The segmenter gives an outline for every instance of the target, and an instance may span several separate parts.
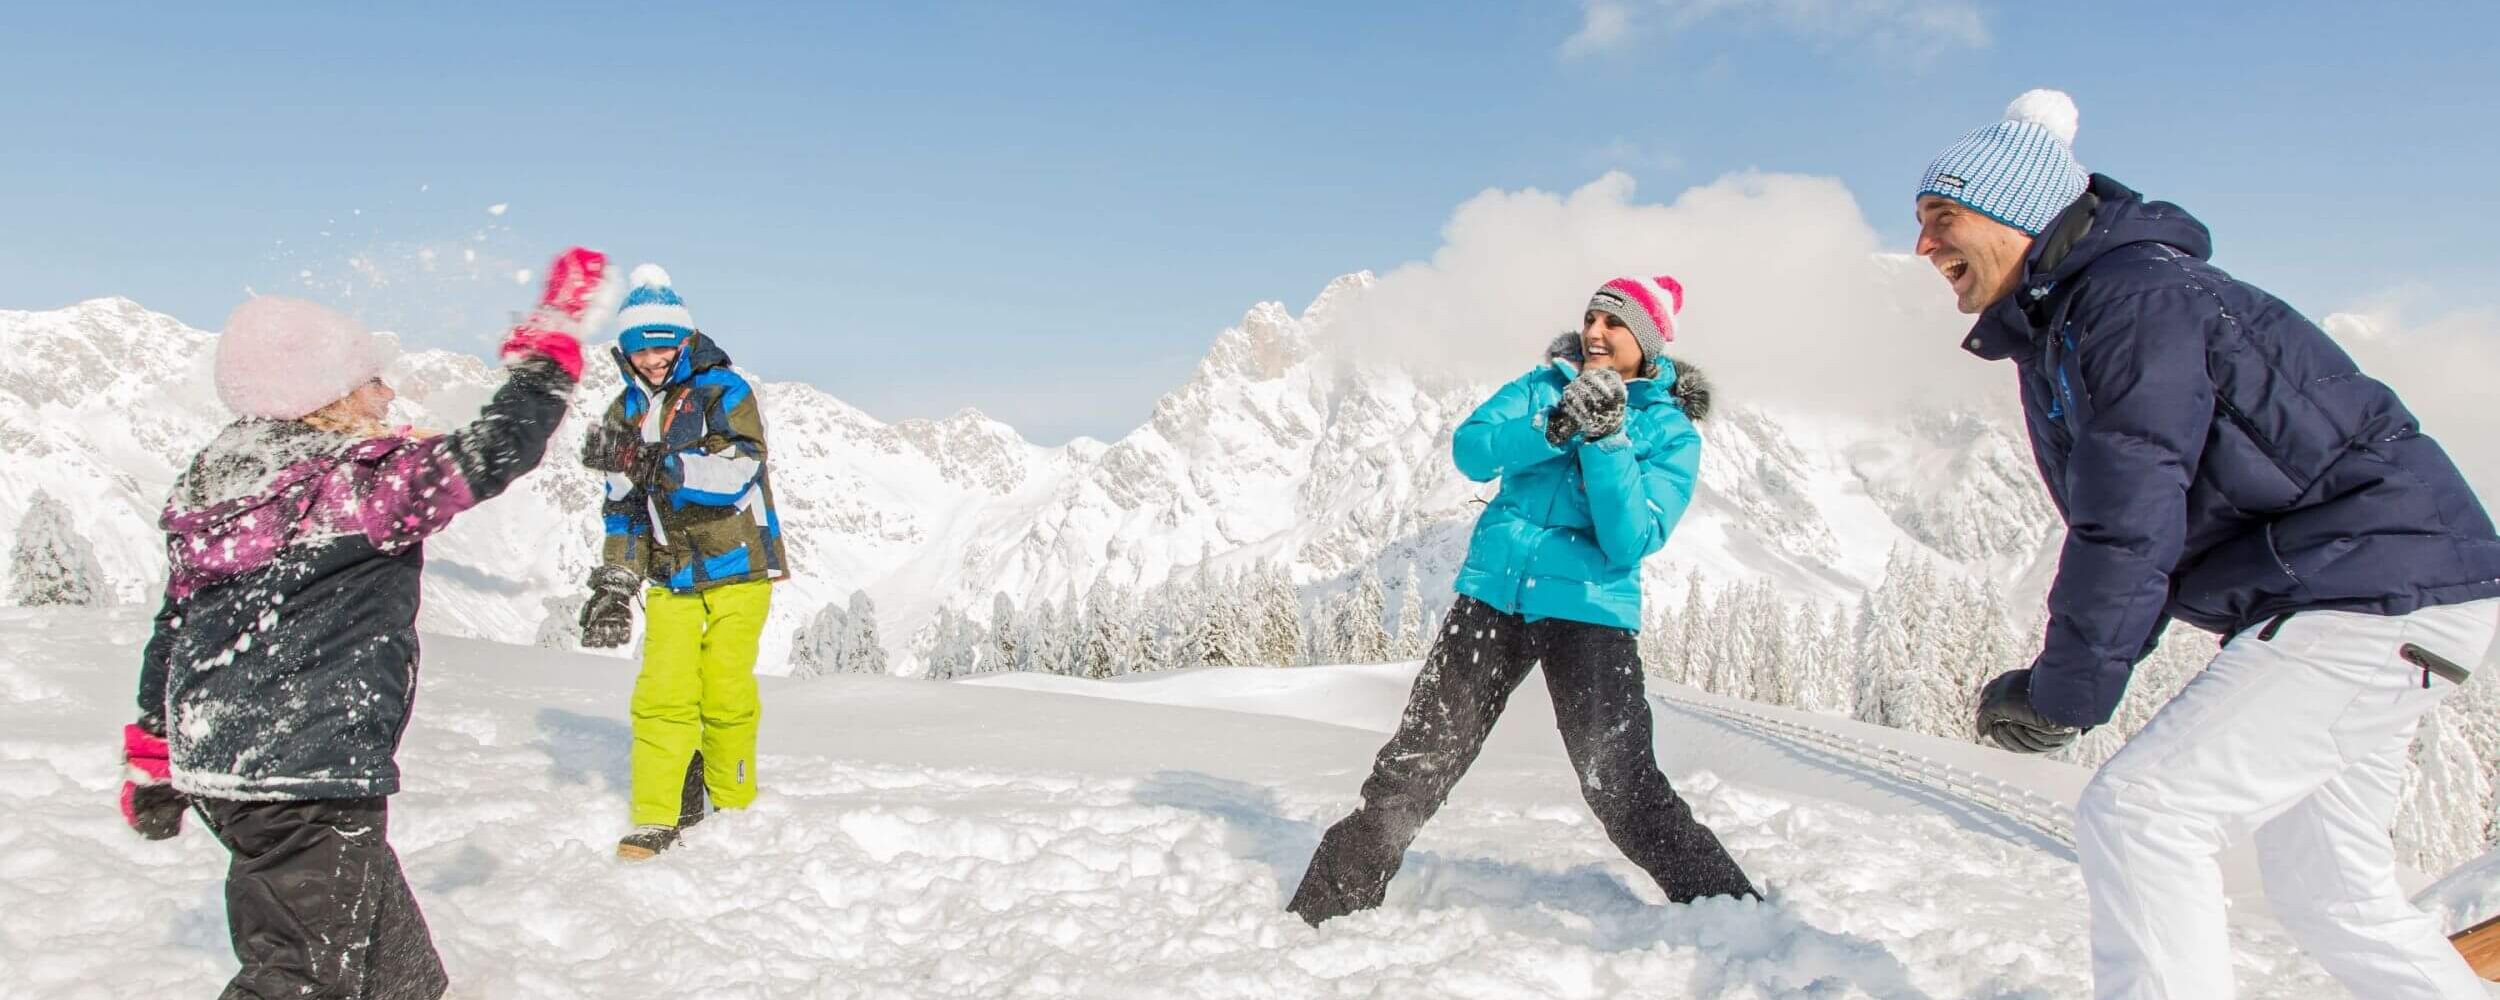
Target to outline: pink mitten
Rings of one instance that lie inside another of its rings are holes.
[[[126,822],[144,837],[153,840],[167,839],[179,834],[182,814],[187,807],[187,798],[172,787],[170,779],[169,749],[166,740],[137,724],[128,724],[124,730],[125,779],[120,796],[120,807]]]
[[[578,381],[583,365],[579,337],[586,330],[603,286],[607,265],[605,254],[576,246],[559,255],[552,263],[539,305],[530,316],[514,327],[498,353],[508,362],[522,357],[539,356],[553,361],[571,377]]]

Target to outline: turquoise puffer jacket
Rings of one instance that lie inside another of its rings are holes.
[[[1697,479],[1703,442],[1692,421],[1706,417],[1710,390],[1697,371],[1664,358],[1660,378],[1629,381],[1626,422],[1621,432],[1594,442],[1578,438],[1557,449],[1545,440],[1545,418],[1577,371],[1569,359],[1556,357],[1504,386],[1476,409],[1454,434],[1454,460],[1461,473],[1477,483],[1501,479],[1499,492],[1478,518],[1455,591],[1526,619],[1559,618],[1637,631],[1641,620],[1640,562],[1661,548],[1691,501]]]

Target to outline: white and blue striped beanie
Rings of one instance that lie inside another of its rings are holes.
[[[1960,203],[2035,237],[2084,192],[2089,176],[2071,152],[2080,114],[2069,96],[2058,90],[2036,89],[2023,93],[2007,107],[2004,120],[1972,131],[1947,148],[1926,167],[1918,195],[1938,195]]]
[[[671,284],[669,275],[659,265],[646,263],[638,266],[631,272],[630,285],[617,317],[619,346],[628,353],[658,347],[678,346],[697,329],[691,314]]]

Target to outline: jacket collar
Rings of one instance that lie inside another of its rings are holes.
[[[2086,191],[2055,218],[2026,254],[2021,275],[2014,290],[1982,312],[1963,342],[1964,350],[1985,359],[2028,358],[2036,352],[2035,335],[2052,321],[2063,292],[2071,292],[2077,279],[2100,257],[2123,247],[2141,243],[2159,243],[2201,260],[2211,255],[2211,236],[2202,223],[2174,204],[2146,201],[2139,193],[2105,175],[2093,174]]]

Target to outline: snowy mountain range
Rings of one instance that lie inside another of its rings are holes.
[[[1116,441],[1040,446],[971,408],[941,420],[881,421],[816,387],[749,372],[765,402],[776,483],[797,577],[778,592],[762,670],[777,672],[792,631],[819,607],[867,589],[895,650],[943,604],[985,617],[995,591],[1026,607],[1044,598],[1064,603],[1100,578],[1142,588],[1205,563],[1218,570],[1281,561],[1312,596],[1343,589],[1368,566],[1394,582],[1413,564],[1428,604],[1445,603],[1476,504],[1492,490],[1459,477],[1447,458],[1450,433],[1491,386],[1360,358],[1332,317],[1374,283],[1365,272],[1334,280],[1301,312],[1262,302],[1217,336],[1190,379],[1160,398],[1149,421]],[[1710,422],[1701,493],[1671,546],[1646,567],[1664,601],[1694,572],[1714,583],[1766,578],[1794,600],[1849,602],[1878,582],[1889,553],[1903,546],[2007,585],[2018,604],[2034,592],[2055,522],[2018,433],[2004,418],[1942,408],[1877,422],[1753,406],[1734,398]],[[38,488],[65,501],[121,600],[152,603],[164,569],[154,518],[181,463],[227,419],[205,378],[214,337],[125,299],[108,298],[45,312],[0,312],[0,492],[0,545],[8,545]],[[425,628],[450,635],[527,642],[550,616],[566,616],[596,555],[596,479],[572,461],[582,432],[620,384],[599,350],[547,466],[431,544]],[[490,395],[499,370],[474,355],[427,350],[405,354],[390,372],[406,421],[456,427]],[[1540,344],[1521,344],[1522,371]]]

